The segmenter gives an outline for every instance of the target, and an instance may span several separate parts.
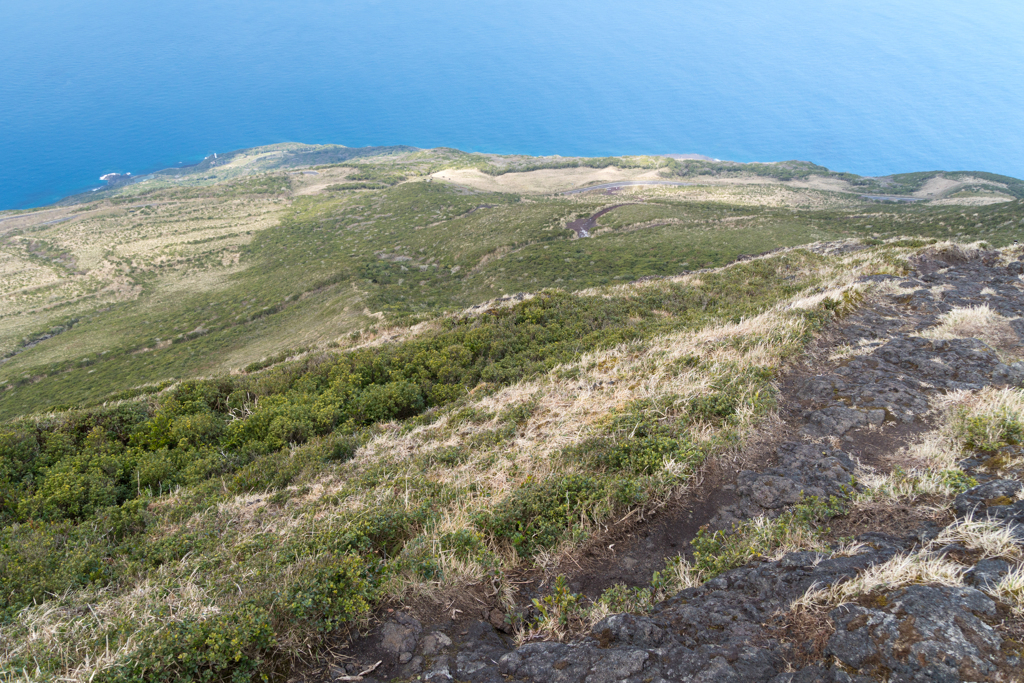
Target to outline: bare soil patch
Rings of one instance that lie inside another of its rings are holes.
[[[933,198],[939,198],[955,190],[964,184],[960,181],[938,176],[932,178],[925,182],[921,188],[912,195],[916,197]]]
[[[587,237],[596,226],[598,218],[619,207],[628,205],[633,203],[621,203],[606,207],[596,212],[587,218],[575,220],[567,224],[566,227],[574,231],[578,237]]]
[[[621,169],[614,166],[601,169],[584,168],[548,169],[491,176],[476,169],[464,169],[446,170],[435,173],[433,177],[478,190],[490,192],[511,192],[529,194],[546,194],[595,184],[627,180],[652,179],[660,178],[656,169]]]
[[[886,423],[877,429],[860,431],[851,437],[848,442],[843,443],[843,448],[858,460],[860,464],[881,473],[889,473],[897,466],[904,466],[904,463],[897,462],[895,455],[906,447],[916,442],[921,436],[935,428],[930,422],[916,420],[911,423]]]
[[[952,521],[952,515],[947,511],[942,511],[919,504],[910,505],[889,501],[857,504],[846,516],[834,518],[829,523],[830,532],[827,537],[835,543],[844,538],[853,538],[865,533],[884,533],[899,538],[905,538],[921,529],[936,525],[940,527],[947,525]]]
[[[776,617],[770,622],[771,628],[770,632],[772,637],[782,643],[790,645],[789,651],[792,658],[788,663],[801,668],[822,658],[828,641],[835,632],[835,627],[826,610],[807,610],[787,611]]]
[[[1014,201],[1013,196],[993,194],[992,195],[961,197],[952,197],[934,200],[929,204],[934,205],[984,206]]]

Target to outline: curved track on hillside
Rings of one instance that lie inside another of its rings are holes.
[[[686,186],[693,186],[695,183],[672,181],[617,181],[559,192],[555,194],[568,195],[581,193],[594,190],[611,189],[618,189],[623,187],[651,185]]]

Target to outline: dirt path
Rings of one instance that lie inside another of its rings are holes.
[[[636,204],[635,202],[628,202],[612,205],[604,208],[596,212],[589,217],[584,219],[580,219],[568,223],[566,227],[576,232],[578,238],[590,237],[590,232],[597,224],[597,219],[616,208],[629,205]]]
[[[697,184],[693,183],[672,181],[638,180],[636,181],[621,181],[599,184],[586,187],[563,191],[556,194],[569,195],[582,193],[595,190],[616,189],[633,186],[665,185],[668,186],[693,186]]]
[[[896,195],[877,195],[861,194],[860,196],[865,199],[876,201],[884,201],[900,203],[911,203],[923,201],[927,201],[928,198],[924,198]]]

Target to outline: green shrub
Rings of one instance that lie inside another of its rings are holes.
[[[11,518],[16,515],[21,498],[26,488],[32,485],[35,476],[44,465],[40,460],[40,445],[36,435],[25,429],[0,429],[0,521]],[[70,437],[61,434],[61,437],[53,437],[54,442],[59,440],[70,442]],[[73,443],[68,443],[67,452],[73,448]]]
[[[222,420],[210,413],[195,413],[175,418],[170,424],[169,435],[172,444],[185,448],[190,447],[197,448],[201,446],[213,445],[217,444],[225,430],[225,426]]]
[[[668,460],[691,461],[698,457],[699,451],[693,445],[662,434],[650,434],[638,438],[628,439],[617,446],[609,452],[601,454],[596,463],[615,470],[623,470],[637,474],[653,474],[661,470]]]
[[[376,575],[380,573],[374,564],[367,564],[357,556],[349,554],[334,554],[317,557],[301,568],[299,578],[286,589],[281,606],[291,615],[312,625],[320,632],[331,631],[345,624],[365,618],[378,597]]]
[[[96,675],[93,681],[100,683],[248,683],[270,664],[268,660],[276,643],[276,635],[272,627],[270,614],[263,608],[253,605],[245,605],[234,611],[216,615],[203,620],[193,618],[170,624],[142,639],[137,650],[113,667]]]
[[[452,402],[466,394],[466,388],[462,384],[456,383],[437,383],[430,387],[427,394],[427,403],[432,406],[437,406],[446,404]]]
[[[409,570],[422,580],[437,580],[444,577],[439,559],[443,555],[474,562],[496,573],[499,572],[500,561],[490,550],[483,535],[477,531],[469,529],[463,529],[445,534],[433,541],[424,535],[417,536],[406,543],[393,567],[396,571]]]
[[[295,460],[289,450],[280,450],[260,457],[237,471],[231,480],[228,488],[234,493],[244,493],[281,488],[287,485],[297,473]]]
[[[339,435],[328,440],[323,446],[324,450],[323,457],[324,460],[337,463],[346,462],[354,457],[356,452],[361,445],[359,438],[353,435]]]
[[[418,385],[405,381],[397,381],[381,385],[375,384],[365,388],[356,399],[354,409],[359,421],[365,424],[382,421],[412,417],[424,409],[425,401]]]
[[[604,590],[597,602],[603,605],[612,613],[647,613],[653,605],[652,589],[647,587],[631,587],[618,583]],[[656,576],[660,577],[660,573],[655,572]]]
[[[393,566],[396,571],[406,571],[410,572],[420,579],[426,581],[434,581],[442,578],[442,571],[438,556],[437,548],[425,536],[420,535],[408,541],[402,549]]]
[[[978,481],[959,469],[946,469],[938,473],[941,480],[951,491],[955,495],[962,493],[978,485]]]
[[[987,453],[994,452],[1005,446],[1019,444],[1024,438],[1024,423],[1017,413],[1004,409],[994,414],[970,415],[963,413],[958,416],[957,433],[962,440],[966,448]]]
[[[700,449],[678,432],[682,425],[677,422],[660,423],[649,416],[653,412],[663,413],[663,408],[648,401],[638,401],[626,406],[622,412],[615,414],[607,428],[615,435],[606,437],[594,437],[563,451],[562,457],[571,461],[585,463],[589,466],[638,475],[651,475],[661,471],[669,460],[698,464],[704,457]]]
[[[602,508],[608,507],[607,483],[597,478],[574,474],[563,477],[552,477],[539,482],[528,480],[489,513],[479,513],[476,520],[477,525],[498,539],[510,543],[521,555],[531,556],[541,549],[551,547],[560,540],[566,530],[584,519],[598,517]]]
[[[212,445],[218,442],[224,431],[224,422],[214,411],[226,409],[226,396],[210,382],[185,382],[163,401],[154,415],[132,432],[131,443],[154,450],[164,447]]]
[[[818,528],[820,523],[845,512],[845,503],[834,495],[825,501],[812,496],[773,519],[762,518],[744,522],[736,526],[730,534],[720,530],[710,534],[703,527],[691,544],[694,559],[693,566],[708,579],[729,570],[742,565],[754,558],[766,555],[781,547],[789,546],[792,538],[803,542],[816,539],[829,530]]]
[[[470,529],[462,529],[444,534],[439,540],[441,552],[451,552],[456,558],[467,559],[486,564],[495,561],[494,557],[487,546],[485,538],[480,532]]]
[[[370,182],[358,182],[334,184],[326,187],[325,189],[329,192],[351,190],[374,189],[382,189],[390,186],[380,182]]]
[[[164,447],[154,451],[137,450],[134,458],[136,467],[134,480],[138,490],[143,488],[158,494],[170,488],[181,481],[183,464],[179,451]]]
[[[581,622],[587,611],[583,595],[571,591],[567,579],[564,575],[559,575],[556,579],[553,592],[542,598],[533,598],[533,605],[540,615],[541,621],[565,627]]]
[[[246,419],[233,421],[228,427],[226,441],[230,447],[240,447],[250,444],[264,452],[276,451],[290,444],[301,444],[317,432],[315,415],[310,397],[302,395],[286,394],[267,396],[260,400],[257,408]]]
[[[197,448],[181,452],[184,465],[182,476],[182,481],[187,484],[197,484],[215,476],[228,474],[255,458],[258,453],[248,448],[232,450],[208,447]]]
[[[632,506],[641,505],[649,501],[652,493],[652,482],[649,477],[634,478],[630,477],[621,477],[610,484],[612,499],[621,506]]]
[[[0,622],[12,616],[14,612],[26,605],[42,601],[53,595],[92,584],[103,585],[116,576],[112,557],[119,542],[143,532],[149,523],[149,517],[140,501],[132,501],[120,507],[107,508],[98,512],[88,524],[77,524],[68,520],[50,522],[34,521],[0,528]]]
[[[350,552],[375,553],[384,559],[398,554],[404,543],[417,534],[431,517],[432,511],[428,504],[418,508],[408,508],[394,502],[381,504],[371,511],[334,520],[326,531],[318,527],[315,539],[299,541],[289,549],[289,554],[298,557],[310,553],[327,553],[338,554]]]
[[[849,315],[859,308],[864,299],[864,291],[853,289],[846,289],[840,294],[838,298],[826,297],[821,301],[821,307],[832,314],[835,318],[843,318]]]
[[[79,452],[63,459],[45,471],[45,475],[36,493],[20,502],[19,514],[27,518],[61,519],[66,518],[79,519],[90,516],[99,509],[119,504],[129,497],[130,464],[125,460],[123,445],[108,438],[105,430],[98,426],[90,432]]]
[[[717,423],[736,414],[737,404],[737,399],[728,393],[717,392],[710,394],[694,397],[689,404],[689,414],[694,419]]]

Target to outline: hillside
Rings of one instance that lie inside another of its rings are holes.
[[[802,162],[744,165],[653,156],[590,160],[472,155],[452,150],[283,145],[220,156],[38,211],[0,214],[0,386],[0,669],[12,680],[505,680],[816,680],[1012,679],[1022,654],[1022,354],[1021,182],[980,173],[935,173],[863,179]]]
[[[903,235],[939,238],[983,238],[998,246],[1012,243],[1020,228],[1019,181],[982,174],[920,174],[868,180],[797,162],[776,165],[683,161],[660,157],[585,159],[502,157],[438,150],[279,145],[220,156],[190,169],[171,169],[71,201],[55,209],[0,214],[0,418],[50,408],[77,407],[157,389],[183,378],[232,372],[308,350],[350,345],[354,334],[374,336],[389,326],[403,326],[505,295],[554,287],[567,291],[724,265],[738,257],[818,240]],[[915,188],[922,202],[911,205],[864,199],[863,191],[909,192]],[[693,184],[629,186],[575,194],[552,194],[589,185],[647,180]],[[602,212],[584,241],[568,225]]]

